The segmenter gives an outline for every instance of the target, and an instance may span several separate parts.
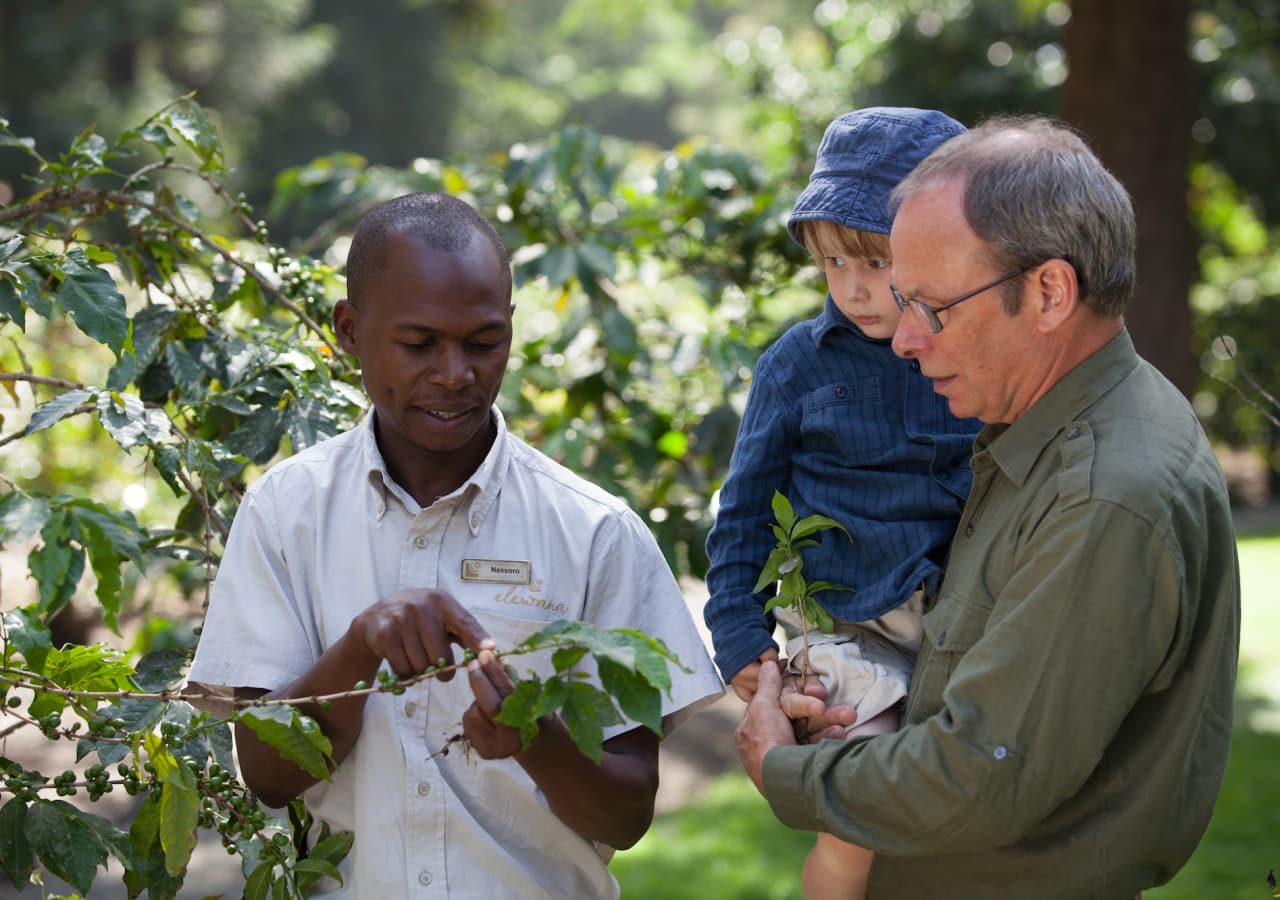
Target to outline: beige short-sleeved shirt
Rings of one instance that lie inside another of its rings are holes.
[[[509,434],[496,408],[497,438],[482,465],[462,487],[424,510],[389,477],[375,441],[371,415],[358,427],[277,464],[247,492],[232,528],[189,680],[212,685],[278,689],[298,678],[366,606],[401,589],[446,590],[475,614],[503,650],[557,619],[583,620],[603,628],[630,627],[662,639],[694,674],[673,670],[671,697],[662,697],[667,730],[723,690],[671,573],[646,526],[627,506]],[[455,751],[432,757],[456,733],[472,696],[465,678],[448,682],[423,681],[400,696],[376,694],[369,698],[361,737],[329,782],[315,785],[303,795],[316,820],[356,834],[354,849],[342,867],[346,883],[331,896],[373,898],[616,898],[619,890],[604,861],[610,852],[577,835],[550,812],[540,791],[515,760],[486,761]],[[550,664],[527,656],[512,659],[519,670]],[[609,737],[635,726],[628,723],[605,731]]]

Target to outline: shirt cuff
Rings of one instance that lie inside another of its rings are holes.
[[[815,805],[806,792],[805,777],[816,748],[809,745],[781,746],[768,750],[763,762],[762,774],[764,787],[763,792],[775,815],[783,824],[796,829],[818,831],[823,829],[822,823],[817,819]]]

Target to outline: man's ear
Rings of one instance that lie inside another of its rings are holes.
[[[333,309],[332,318],[333,328],[343,350],[352,355],[357,355],[357,343],[355,335],[358,311],[350,300],[345,299],[338,302]]]
[[[1040,331],[1047,333],[1055,330],[1067,321],[1080,304],[1079,285],[1074,268],[1064,260],[1055,258],[1045,262],[1034,272],[1032,284],[1032,305]]]

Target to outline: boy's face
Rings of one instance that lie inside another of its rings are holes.
[[[819,231],[816,250],[824,269],[830,294],[839,310],[869,338],[884,340],[892,338],[902,313],[890,293],[890,257],[886,241],[860,241],[864,244],[884,244],[881,255],[866,255],[854,253],[846,241],[834,239],[838,236],[833,233],[838,226],[832,225]]]

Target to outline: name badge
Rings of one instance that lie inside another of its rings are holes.
[[[513,584],[529,584],[531,580],[531,563],[527,561],[464,559],[461,565],[461,578],[466,581]]]

